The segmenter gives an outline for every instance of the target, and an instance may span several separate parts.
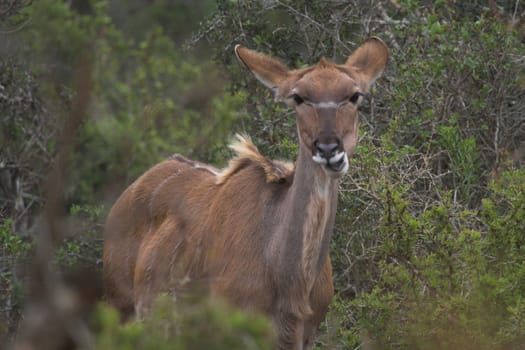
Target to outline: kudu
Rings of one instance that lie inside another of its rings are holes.
[[[104,277],[107,301],[129,316],[134,312],[140,317],[149,310],[155,296],[162,292],[177,295],[198,285],[205,288],[212,296],[220,296],[237,307],[267,315],[273,322],[278,339],[279,349],[306,349],[312,346],[313,338],[333,296],[332,268],[328,252],[336,210],[339,179],[348,171],[348,158],[354,151],[358,137],[358,106],[374,80],[380,75],[388,60],[388,51],[381,39],[369,38],[340,66],[323,59],[317,65],[293,71],[272,58],[240,46],[234,48],[238,59],[265,85],[274,91],[276,99],[283,100],[296,111],[299,151],[295,165],[265,158],[248,139],[241,137],[230,147],[238,153],[223,170],[176,155],[150,169],[125,190],[111,210],[105,230],[104,261]]]

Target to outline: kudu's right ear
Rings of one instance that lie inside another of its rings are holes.
[[[289,69],[284,65],[278,61],[268,56],[246,48],[240,45],[235,46],[235,52],[238,59],[254,74],[257,79],[276,93],[280,84],[288,77]]]
[[[388,61],[389,57],[388,49],[385,43],[380,39],[376,37],[371,37],[363,42],[353,53],[347,60],[346,65],[356,70],[367,87],[368,88],[380,76]]]

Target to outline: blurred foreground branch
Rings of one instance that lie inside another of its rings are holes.
[[[19,332],[13,349],[22,350],[37,349],[42,350],[71,349],[89,346],[92,340],[84,319],[101,293],[101,285],[95,272],[87,271],[73,271],[63,274],[58,273],[51,264],[56,247],[65,238],[64,213],[64,190],[67,179],[68,165],[78,131],[87,114],[92,88],[92,68],[91,61],[85,57],[77,63],[75,71],[75,87],[76,95],[73,100],[71,111],[59,139],[59,150],[53,169],[49,175],[45,186],[46,194],[46,203],[43,209],[40,231],[31,269],[31,277],[27,292],[28,298]]]

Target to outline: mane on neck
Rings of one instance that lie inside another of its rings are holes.
[[[217,176],[216,184],[224,184],[235,174],[249,165],[255,164],[265,173],[267,183],[283,183],[293,177],[295,168],[293,163],[279,160],[271,160],[261,154],[257,148],[249,138],[249,137],[237,134],[235,140],[228,146],[237,154],[229,162],[228,166],[221,171]]]

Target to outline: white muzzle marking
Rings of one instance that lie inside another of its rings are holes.
[[[321,165],[327,165],[327,159],[326,159],[319,154],[319,152],[312,157],[313,161]]]
[[[348,157],[346,152],[342,151],[343,152],[338,152],[328,160],[320,155],[320,153],[316,153],[316,154],[312,156],[313,161],[322,166],[326,173],[331,177],[341,177],[347,172],[349,168],[349,164]]]

